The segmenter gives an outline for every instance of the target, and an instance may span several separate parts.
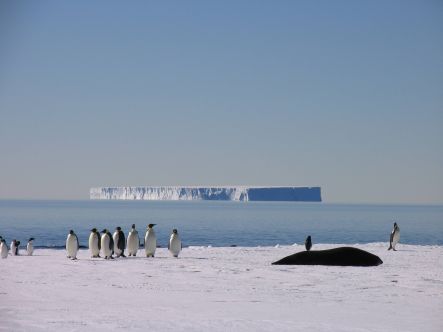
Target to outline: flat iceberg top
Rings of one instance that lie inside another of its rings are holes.
[[[65,250],[37,249],[34,256],[11,256],[0,261],[4,273],[0,274],[0,312],[4,313],[0,326],[6,331],[109,331],[114,330],[135,331],[212,331],[299,331],[307,329],[315,331],[440,331],[443,324],[443,246],[399,245],[396,252],[387,251],[388,243],[354,245],[379,256],[385,263],[376,267],[286,266],[270,265],[279,258],[304,250],[304,245],[267,247],[232,248],[202,247],[184,248],[179,258],[173,258],[166,248],[159,248],[154,259],[144,258],[142,249],[136,257],[120,258],[110,261],[91,259],[88,250],[80,250],[77,262],[67,259]],[[342,245],[314,244],[313,249],[317,250],[334,248]]]
[[[213,200],[236,201],[288,201],[317,202],[321,202],[321,187],[269,187],[247,186],[234,186],[204,187],[188,186],[184,187],[176,186],[129,186],[127,187],[96,187],[90,189],[90,199],[108,199],[131,200]]]

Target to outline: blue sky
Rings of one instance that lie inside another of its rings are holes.
[[[87,199],[89,187],[104,185],[321,185],[327,202],[443,203],[443,1],[176,1],[160,2],[138,1],[49,1],[21,2],[11,1],[0,4],[0,198],[36,198]]]

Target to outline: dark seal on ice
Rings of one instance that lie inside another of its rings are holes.
[[[349,247],[340,247],[335,249],[312,251],[304,251],[285,257],[271,264],[276,265],[317,265],[340,266],[377,266],[383,263],[379,257],[366,251],[360,249]]]

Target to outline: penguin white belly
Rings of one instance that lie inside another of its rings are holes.
[[[67,239],[66,242],[66,247],[67,253],[69,257],[75,259],[78,251],[78,247],[77,238],[74,236],[70,234]]]
[[[12,242],[11,244],[11,253],[13,256],[17,255],[17,249],[16,244],[15,246]]]
[[[399,242],[400,238],[400,231],[398,227],[397,231],[394,232],[392,240],[392,247],[395,249],[396,244]]]
[[[113,236],[114,248],[114,253],[118,256],[120,256],[122,253],[122,249],[121,251],[118,247],[118,242],[119,236],[118,232],[114,232]]]
[[[136,255],[139,248],[139,241],[138,232],[136,231],[131,231],[128,236],[127,242],[127,246],[129,255]]]
[[[172,235],[170,239],[170,243],[169,250],[174,257],[178,257],[179,254],[182,246],[180,238],[176,235]]]
[[[154,256],[156,251],[157,243],[156,236],[153,230],[149,231],[148,231],[145,237],[145,250],[146,256]]]
[[[28,243],[27,246],[27,254],[30,256],[33,254],[34,248],[32,243]]]
[[[103,252],[103,257],[106,258],[111,257],[112,253],[111,249],[109,248],[110,244],[110,239],[108,235],[107,234],[103,234],[101,238],[101,248]]]
[[[8,254],[8,249],[6,244],[5,243],[1,243],[0,246],[0,254],[2,258],[7,258]]]
[[[98,237],[95,233],[91,233],[89,237],[89,241],[88,241],[90,252],[92,257],[98,257],[99,255],[99,248],[98,241],[99,241]]]

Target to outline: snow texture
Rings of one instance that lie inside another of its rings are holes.
[[[226,187],[185,187],[169,186],[167,187],[98,187],[90,189],[90,199],[108,199],[131,200],[216,200],[239,201],[290,201],[321,202],[321,187],[248,187],[244,186]]]
[[[89,258],[88,250],[80,250],[77,261],[67,260],[65,250],[37,249],[33,256],[10,256],[6,259],[0,259],[0,331],[252,331],[387,331],[443,331],[443,247],[400,245],[397,252],[387,251],[388,243],[374,243],[355,246],[380,256],[385,264],[375,267],[275,266],[270,263],[305,248],[301,245],[246,248],[230,248],[194,247],[184,248],[179,258],[173,258],[165,248],[158,248],[155,258],[145,258],[141,249],[136,257],[115,259],[110,261]],[[327,249],[341,245],[314,245],[314,249]]]

